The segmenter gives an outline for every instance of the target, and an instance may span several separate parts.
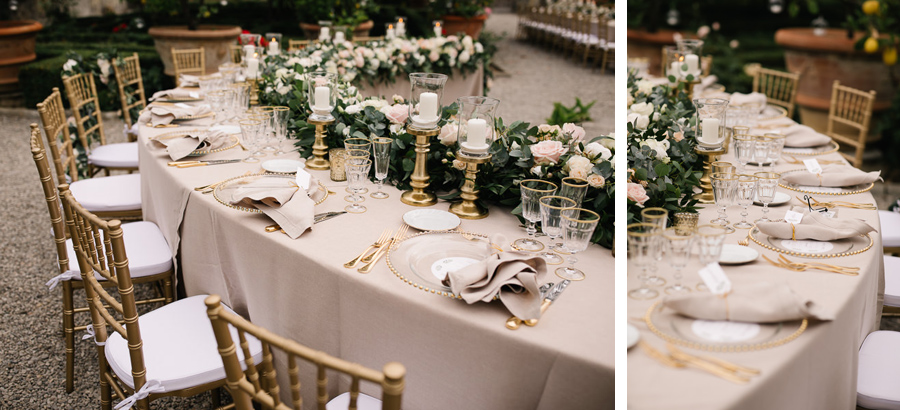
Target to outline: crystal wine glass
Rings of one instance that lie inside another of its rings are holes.
[[[717,224],[725,228],[728,233],[734,232],[734,228],[730,227],[727,217],[726,208],[731,205],[734,199],[737,180],[736,174],[728,173],[714,173],[710,178],[714,195],[715,203],[719,208],[718,217],[709,223]]]
[[[515,240],[513,244],[516,249],[528,251],[539,251],[543,249],[544,245],[535,239],[536,230],[535,223],[541,220],[540,206],[539,201],[541,197],[553,195],[557,189],[557,185],[547,181],[532,179],[527,179],[520,182],[522,216],[527,221],[526,226],[526,230],[528,237]]]
[[[560,245],[554,244],[556,238],[560,236],[562,232],[561,221],[561,216],[571,214],[572,210],[576,207],[576,202],[569,198],[551,195],[543,197],[539,199],[541,216],[542,230],[550,239],[550,244],[549,249],[541,254],[548,263],[554,265],[563,263],[563,258],[552,251],[557,249]]]
[[[586,249],[589,243],[595,229],[599,223],[600,217],[597,213],[583,208],[575,208],[561,215],[561,223],[563,231],[563,237],[566,248],[570,253],[567,259],[569,266],[557,268],[555,274],[561,278],[571,280],[583,280],[585,276],[584,272],[574,267],[577,262],[575,254]]]
[[[581,207],[583,199],[588,189],[589,185],[587,181],[583,179],[574,177],[564,177],[562,180],[558,195],[564,197],[574,200],[576,203],[575,207]]]
[[[735,156],[741,167],[740,168],[739,172],[746,172],[747,166],[753,159],[755,142],[753,137],[748,135],[733,135],[734,141]]]
[[[726,234],[725,228],[717,225],[702,225],[696,230],[695,239],[698,244],[698,258],[702,265],[705,266],[711,263],[718,263]],[[697,285],[697,290],[708,290],[707,286],[702,282]]]
[[[692,246],[694,241],[694,231],[691,229],[685,229],[677,227],[673,227],[665,230],[663,233],[665,247],[666,259],[675,271],[673,275],[674,280],[674,284],[665,288],[665,292],[668,294],[689,293],[691,289],[681,283],[682,277],[681,271],[686,267],[690,259]]]
[[[748,229],[754,226],[748,222],[747,223],[748,207],[752,202],[757,190],[758,177],[751,175],[737,175],[736,194],[738,204],[743,208],[741,214],[742,218],[740,222],[734,224],[734,228]]]
[[[239,124],[241,131],[243,143],[251,147],[255,146],[262,123],[259,120],[251,118],[247,118],[239,121]],[[242,162],[251,163],[257,163],[261,161],[251,154],[244,158]]]
[[[352,203],[344,208],[347,212],[354,213],[362,213],[366,212],[367,208],[360,204],[362,197],[358,193],[368,176],[372,163],[371,159],[366,156],[348,156],[345,160],[345,169],[349,187],[355,192],[349,197]],[[359,153],[359,151],[353,151],[353,153]]]
[[[645,208],[641,212],[641,222],[655,225],[660,234],[667,228],[668,212],[666,209],[658,207]],[[657,275],[658,264],[662,261],[663,257],[664,248],[661,244],[656,247],[656,252],[654,256],[654,262],[649,266],[650,274],[646,279],[647,284],[651,286],[662,286],[666,284],[666,280]],[[662,234],[656,237],[658,241],[663,241]]]
[[[775,165],[781,157],[785,141],[785,136],[780,133],[766,133],[765,136],[769,142],[769,148],[767,156],[767,160],[770,170],[774,170]]]
[[[275,129],[274,120],[275,122],[275,112],[273,106],[261,106],[258,110],[260,114],[265,116],[266,132],[263,137],[261,151],[268,152],[278,151],[274,143],[276,139],[274,135]]]
[[[759,170],[762,171],[766,162],[768,158],[769,152],[769,141],[767,137],[761,136],[754,136],[754,146],[753,161],[759,166]]]
[[[229,95],[223,90],[217,90],[213,91],[210,91],[205,94],[205,100],[210,103],[210,107],[214,115],[213,125],[223,124],[225,117],[225,112],[227,108],[227,104],[226,97]]]
[[[378,182],[378,190],[370,195],[372,198],[381,199],[389,198],[389,194],[382,191],[384,180],[387,176],[389,170],[390,156],[393,139],[385,137],[375,137],[372,142],[372,148],[374,155],[375,176]]]
[[[367,155],[371,155],[372,147],[372,142],[367,138],[362,138],[352,137],[344,139],[344,146],[347,151],[358,150],[366,151]],[[368,190],[366,187],[362,187],[359,193],[364,194],[368,192]],[[344,189],[348,192],[351,192],[351,188],[349,186]],[[362,197],[362,201],[366,198]]]
[[[274,155],[282,155],[288,153],[283,148],[284,142],[287,141],[287,127],[290,114],[290,108],[285,106],[275,106],[273,109],[273,134],[275,138],[275,146],[277,149]]]
[[[271,116],[267,113],[257,111],[248,115],[248,118],[256,120],[260,122],[259,129],[255,141],[251,141],[254,147],[247,147],[252,151],[251,155],[257,158],[261,158],[267,156],[262,147],[268,142],[268,137],[271,131]]]
[[[756,220],[756,223],[770,221],[767,217],[768,211],[768,204],[773,202],[780,177],[780,174],[771,172],[758,172],[753,175],[758,178],[757,189],[757,197],[759,202],[763,203],[763,213],[762,217]]]
[[[659,293],[656,290],[650,289],[646,281],[648,267],[655,262],[656,249],[659,245],[658,237],[659,231],[656,225],[644,223],[636,223],[627,226],[628,254],[628,258],[632,261],[633,265],[639,269],[638,277],[641,286],[628,292],[628,296],[634,299],[645,300],[657,297]]]

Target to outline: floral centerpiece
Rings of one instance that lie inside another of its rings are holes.
[[[683,211],[694,212],[697,201],[693,198],[694,188],[699,186],[699,179],[702,175],[702,162],[694,151],[696,144],[694,133],[694,107],[682,87],[673,89],[667,85],[655,85],[650,81],[641,79],[629,72],[627,104],[629,108],[627,129],[628,163],[628,184],[627,188],[628,212],[628,223],[640,222],[640,210],[645,207],[663,207],[671,213]]]

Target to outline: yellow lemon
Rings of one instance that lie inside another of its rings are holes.
[[[896,64],[898,55],[897,54],[897,49],[894,47],[888,47],[883,52],[883,62],[887,65],[892,66]]]
[[[864,50],[868,53],[873,53],[877,52],[879,47],[878,42],[874,37],[870,37],[865,41],[864,46]]]
[[[878,0],[866,0],[862,5],[862,9],[865,14],[870,15],[875,14],[879,12],[880,5]]]

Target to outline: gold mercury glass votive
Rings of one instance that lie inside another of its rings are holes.
[[[330,179],[337,182],[346,181],[346,175],[344,163],[346,158],[347,151],[343,148],[331,148],[329,151],[329,156],[331,165],[330,170]]]
[[[676,232],[683,234],[688,232],[692,232],[696,231],[698,225],[699,217],[699,213],[685,212],[678,212],[674,214],[674,221]]]

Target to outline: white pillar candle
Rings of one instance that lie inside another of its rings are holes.
[[[325,86],[315,87],[315,96],[314,107],[317,109],[326,110],[330,110],[330,88]]]
[[[399,36],[404,36],[405,34],[405,24],[403,20],[404,19],[399,19],[399,20],[396,27],[396,34]]]
[[[424,92],[419,95],[419,115],[423,121],[432,121],[438,117],[438,97],[436,93]]]
[[[386,31],[386,39],[390,40],[394,38],[395,38],[395,30],[393,27],[393,25],[389,25],[387,30]]]
[[[255,51],[255,46],[251,45],[244,45],[242,49],[243,49],[243,58],[248,59],[248,58],[252,58]]]
[[[442,28],[440,23],[436,23],[434,27],[434,31],[435,37],[441,37],[442,35]]]
[[[248,78],[257,78],[258,76],[259,64],[259,60],[255,54],[251,57],[246,59],[247,65],[245,76]]]
[[[696,75],[699,71],[699,57],[695,54],[687,54],[685,57],[685,62],[687,65],[687,74],[692,74]]]
[[[468,120],[467,139],[467,145],[474,149],[482,148],[482,149],[487,147],[486,138],[486,121],[483,119],[474,119]]]
[[[711,145],[718,143],[719,137],[719,129],[720,123],[719,119],[715,118],[704,118],[702,121],[702,135],[701,142]]]
[[[680,76],[680,67],[681,63],[677,61],[671,63],[670,68],[668,75],[674,76],[677,80]]]
[[[326,41],[330,39],[330,28],[328,27],[322,27],[320,31],[319,41]]]
[[[345,40],[345,36],[344,32],[340,31],[339,31],[335,33],[334,39],[334,43],[343,43]]]
[[[275,38],[273,37],[271,41],[268,46],[268,54],[271,55],[279,55],[280,53],[280,49],[279,44]]]

